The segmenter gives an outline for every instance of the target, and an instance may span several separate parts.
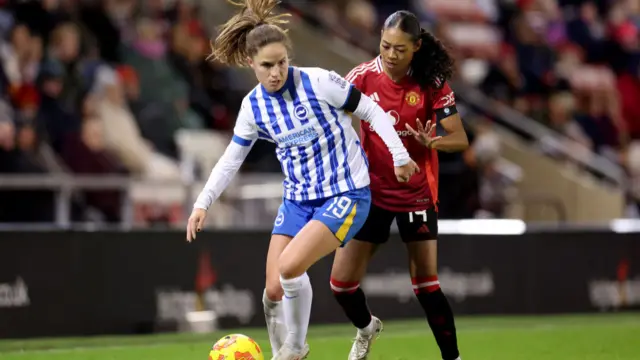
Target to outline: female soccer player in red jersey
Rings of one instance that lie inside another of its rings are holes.
[[[402,240],[406,243],[410,261],[409,268],[415,294],[423,308],[444,360],[459,359],[455,326],[451,308],[439,285],[437,273],[438,196],[438,162],[437,151],[458,152],[468,148],[468,140],[455,105],[454,94],[446,81],[452,76],[453,60],[439,40],[421,28],[415,15],[407,11],[398,11],[387,18],[384,25],[380,47],[380,56],[353,69],[346,77],[355,87],[378,103],[388,114],[410,155],[422,169],[408,183],[399,183],[394,176],[393,164],[388,158],[384,144],[366,123],[361,122],[361,140],[368,157],[372,196],[372,206],[365,224],[350,243],[337,250],[331,276],[331,288],[347,316],[358,329],[348,360],[366,359],[372,342],[382,330],[382,322],[370,313],[365,296],[359,285],[369,262],[379,245],[387,241],[392,223],[396,219]],[[440,124],[447,134],[443,136],[434,136],[436,124]]]

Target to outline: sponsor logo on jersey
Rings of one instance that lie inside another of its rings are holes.
[[[348,82],[343,78],[337,74],[333,72],[330,72],[329,75],[329,79],[333,82],[339,85],[341,89],[346,89],[347,85],[348,87]]]
[[[400,122],[400,117],[396,110],[391,110],[387,112],[388,118],[391,123],[394,127]],[[403,137],[410,136],[412,135],[410,131],[406,130],[398,130],[396,131],[398,135],[398,136]],[[375,132],[375,131],[372,125],[368,125],[370,130]]]
[[[452,92],[444,96],[440,99],[440,102],[442,102],[442,107],[446,107],[451,106],[455,104],[455,100],[454,93]]]
[[[420,101],[420,96],[417,92],[413,91],[411,91],[406,94],[405,99],[408,105],[412,106],[416,106]]]
[[[398,124],[400,120],[400,117],[398,113],[394,110],[391,110],[387,112],[387,116],[388,114],[391,121],[394,126]]]
[[[278,144],[282,147],[286,147],[297,146],[305,144],[319,137],[319,135],[315,128],[309,125],[308,127],[284,134],[276,137],[275,139]]]

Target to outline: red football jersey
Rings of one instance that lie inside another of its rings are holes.
[[[346,77],[355,87],[378,103],[385,110],[413,160],[419,165],[421,171],[413,176],[408,183],[399,183],[395,177],[393,161],[388,149],[382,140],[367,122],[361,121],[361,142],[369,160],[369,168],[373,204],[384,209],[396,212],[407,212],[427,209],[438,203],[438,158],[436,150],[427,148],[416,140],[404,125],[409,124],[413,129],[417,129],[416,118],[425,126],[427,120],[435,120],[435,110],[455,105],[454,93],[446,82],[433,85],[426,93],[409,75],[396,84],[383,72],[381,60],[379,56],[354,68]]]

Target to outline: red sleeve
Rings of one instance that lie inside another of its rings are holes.
[[[434,88],[431,99],[432,101],[432,109],[434,110],[452,106],[455,106],[455,96],[453,91],[447,82],[445,82],[439,86]]]
[[[358,90],[363,91],[364,91],[363,87],[364,83],[364,76],[365,72],[361,71],[363,65],[359,65],[351,70],[345,77],[345,79],[355,86]]]

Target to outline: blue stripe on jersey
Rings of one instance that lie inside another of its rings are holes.
[[[368,169],[369,167],[369,162],[365,152],[359,140],[356,140],[356,144],[359,148],[364,160],[367,167]]]
[[[289,179],[290,179],[294,186],[300,183],[296,177],[295,175],[294,158],[292,154],[291,148],[287,148],[285,149],[284,150],[284,157],[283,162],[284,160],[287,164],[287,174]]]
[[[348,159],[348,154],[345,133],[344,129],[342,125],[339,120],[336,110],[333,106],[330,106],[331,112],[335,119],[336,123],[340,130],[340,133],[342,145],[342,149],[344,156],[343,166],[345,170],[345,178],[350,192],[351,191],[355,190],[355,184],[352,179]]]
[[[331,129],[331,126],[325,117],[321,107],[317,99],[309,77],[306,73],[300,71],[300,75],[303,82],[303,86],[309,102],[315,115],[322,127],[327,140],[328,150],[330,154],[331,173],[330,180],[330,186],[333,194],[341,193],[338,184],[338,161],[335,146],[335,137]]]
[[[257,89],[254,89],[250,96],[250,101],[252,109],[256,124],[258,128],[260,135],[263,135],[263,138],[272,140],[267,128],[262,118],[261,110],[260,109],[257,98]]]
[[[232,141],[242,146],[249,146],[253,143],[252,142],[251,140],[244,139],[234,134],[232,138]]]
[[[276,135],[280,134],[282,132],[278,123],[278,120],[275,114],[269,95],[263,90],[263,100],[265,104],[267,110],[267,114],[269,118],[269,122],[273,130]]]
[[[303,201],[309,199],[308,191],[311,181],[311,177],[309,171],[308,163],[307,162],[308,160],[306,152],[306,147],[302,146],[298,146],[297,149],[300,156],[301,167],[301,171],[305,181],[302,184],[302,193],[301,193]]]
[[[284,118],[287,129],[290,130],[294,129],[294,125],[291,119],[290,113],[288,111],[286,102],[282,96],[276,96],[279,105],[280,111],[282,114]]]
[[[325,175],[323,169],[323,164],[322,151],[321,146],[319,142],[319,138],[313,140],[312,146],[313,156],[315,165],[316,173],[317,180],[314,189],[316,193],[319,198],[323,198],[324,196],[323,184],[325,179]]]
[[[293,78],[294,74],[293,73],[293,67],[290,67],[289,76],[291,77],[292,81],[287,81],[288,91],[292,99],[294,107],[294,112],[301,104],[300,99],[297,93],[296,88],[295,82]],[[304,125],[308,123],[310,118],[306,117],[304,119],[300,120],[301,124]]]

